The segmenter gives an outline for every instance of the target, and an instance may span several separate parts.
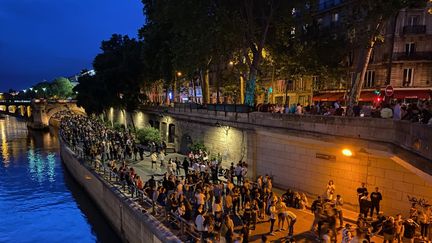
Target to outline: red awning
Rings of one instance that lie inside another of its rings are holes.
[[[342,99],[343,99],[343,97],[344,93],[322,93],[313,96],[313,101],[324,101],[322,102],[329,101],[338,101]]]
[[[342,101],[344,100],[345,92],[338,92],[336,93],[324,93],[318,94],[313,97],[313,101],[324,101],[322,102],[329,101]],[[371,91],[363,91],[362,93],[361,91],[360,101],[373,101],[377,96]]]
[[[431,97],[432,91],[427,89],[425,90],[395,90],[392,98],[399,99],[428,99]]]
[[[378,96],[377,95],[372,92],[374,91],[362,91],[360,96],[359,101],[374,101],[375,98],[380,97]]]

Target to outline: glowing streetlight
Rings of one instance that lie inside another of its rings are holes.
[[[39,92],[37,91],[39,90],[35,90],[35,93]]]
[[[179,77],[183,75],[182,74],[181,72],[177,72],[177,76]]]
[[[231,61],[229,63],[230,66],[233,66],[235,64],[233,63],[235,62]]]
[[[22,91],[25,93],[28,91],[25,89]]]
[[[45,93],[46,89],[44,86],[42,89]]]
[[[343,155],[349,157],[351,157],[353,154],[351,150],[349,149],[343,149],[342,152]]]
[[[31,87],[28,89],[31,91],[33,91],[33,88]]]

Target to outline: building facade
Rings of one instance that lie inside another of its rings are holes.
[[[405,101],[422,100],[430,99],[432,94],[432,16],[428,11],[432,5],[430,1],[425,8],[411,9],[403,9],[392,19],[387,22],[383,30],[384,41],[375,45],[368,67],[360,100],[366,102],[372,102],[376,99],[381,100],[385,92],[385,88],[389,85],[393,87],[394,92],[391,98]],[[330,0],[324,1],[320,0],[318,4],[316,18],[320,26],[337,29],[346,22],[352,13],[353,9],[351,8],[353,0]],[[350,86],[354,73],[353,71],[347,71],[351,73],[340,79],[345,92],[340,90],[341,86],[335,87],[329,87],[329,91],[319,93],[315,95],[314,101],[334,101],[345,98]],[[355,56],[363,50],[353,50],[348,58],[350,69],[354,69],[357,66]],[[339,95],[334,95],[335,90],[338,90]]]

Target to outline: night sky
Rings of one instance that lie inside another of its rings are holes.
[[[10,89],[21,90],[44,80],[50,81],[59,76],[68,77],[80,72],[83,68],[92,69],[92,60],[99,51],[100,42],[109,38],[114,33],[125,34],[136,38],[138,29],[144,24],[144,17],[142,12],[143,6],[140,0],[0,0],[0,91],[6,91]]]

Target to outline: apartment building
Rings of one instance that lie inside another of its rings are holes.
[[[393,87],[394,95],[389,98],[409,101],[430,99],[432,94],[432,15],[427,11],[432,7],[429,1],[427,8],[411,9],[404,9],[399,12],[397,16],[387,22],[383,31],[384,41],[375,45],[365,78],[363,90],[359,101],[370,102],[383,99],[385,87],[389,85]],[[346,21],[352,11],[351,7],[354,0],[329,0],[325,1],[321,0],[318,5],[316,17],[319,24],[326,28],[332,28],[337,32],[339,27]],[[352,70],[348,70],[347,77],[341,77],[338,87],[329,87],[324,91],[321,90],[314,95],[314,101],[343,101],[350,86],[353,73]],[[352,69],[356,66],[355,57],[350,67]],[[353,50],[353,55],[355,55],[360,50]]]

